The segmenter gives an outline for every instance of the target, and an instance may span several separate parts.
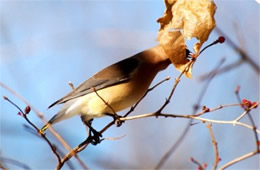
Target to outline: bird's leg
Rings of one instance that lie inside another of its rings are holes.
[[[120,116],[120,115],[113,113],[104,113],[108,116],[111,116],[114,120],[115,123],[117,127],[120,127],[122,124],[123,123],[125,122],[119,119],[123,116]]]
[[[96,145],[102,141],[104,139],[101,139],[102,135],[101,133],[97,131],[89,124],[90,125],[86,125],[89,127],[90,134],[89,137],[88,137],[91,143],[91,144]]]
[[[93,119],[88,120],[88,119],[85,118],[85,116],[81,116],[81,118],[83,122],[89,129],[89,135],[87,139],[91,144],[96,145],[102,141],[104,139],[101,139],[102,135],[101,133],[97,131],[91,126]]]

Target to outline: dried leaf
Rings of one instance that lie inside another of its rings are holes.
[[[195,43],[194,47],[195,54],[198,54],[203,43],[207,40],[210,33],[215,26],[214,16],[216,9],[214,2],[209,0],[165,0],[166,9],[163,16],[156,21],[160,23],[161,27],[158,33],[158,37],[157,38],[159,42],[163,47],[166,53],[169,57],[176,68],[178,70],[182,72],[186,67],[189,60],[186,58],[185,49],[186,48],[185,39],[197,38],[198,42]],[[189,79],[192,75],[192,65],[185,74]]]

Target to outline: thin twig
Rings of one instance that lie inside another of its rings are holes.
[[[175,80],[173,87],[168,97],[165,102],[161,107],[162,108],[160,108],[155,112],[157,113],[161,113],[164,108],[169,104],[172,97],[174,93],[176,88],[177,88],[177,86],[179,83],[181,78],[184,74],[189,69],[192,64],[194,64],[195,60],[192,60],[188,62],[185,68],[179,75]]]
[[[188,132],[192,123],[193,119],[190,119],[188,123],[184,129],[181,135],[178,139],[171,147],[162,157],[159,162],[156,166],[155,169],[160,169],[166,161],[173,153],[183,140]],[[215,76],[217,72],[217,71],[224,62],[224,60],[223,58],[214,70],[216,71],[213,71],[211,76],[210,76],[201,93],[200,94],[199,99],[198,97],[197,103],[193,109],[193,115],[196,113],[199,108],[198,106],[199,106],[202,99],[205,94],[206,90],[208,87],[211,81]],[[183,71],[176,80],[176,82],[170,94],[169,98],[171,98],[172,95],[174,91],[178,84],[179,80],[181,77],[183,73]],[[189,68],[190,65],[195,64],[193,63],[197,60],[191,60],[189,64],[187,66],[185,70]],[[157,111],[158,112],[159,110],[159,114],[161,112],[164,106]],[[168,104],[166,99],[165,106]]]
[[[217,71],[217,75],[219,75],[227,72],[235,68],[240,66],[240,65],[244,63],[244,61],[240,59],[241,60],[239,60],[235,62],[222,67],[222,68]],[[211,72],[207,73],[203,75],[202,74],[199,78],[200,81],[203,81],[209,78],[211,74]]]
[[[2,165],[1,161],[0,164],[0,169],[5,170],[9,170],[3,165]]]
[[[93,86],[92,88],[93,90],[96,94],[103,102],[106,106],[110,108],[110,109],[113,113],[113,115],[112,115],[114,119],[113,121],[115,125],[116,124],[117,127],[120,127],[122,124],[123,123],[119,121],[120,116],[119,116],[110,104],[106,101],[105,100],[102,96],[101,97]],[[106,115],[110,115],[112,114],[108,114]]]
[[[193,119],[198,120],[204,123],[205,122],[220,124],[230,124],[236,126],[234,125],[238,125],[251,129],[251,130],[255,129],[251,126],[241,122],[237,122],[234,118],[234,120],[227,120],[229,121],[223,120],[216,120],[204,118],[199,117],[192,115],[184,115],[174,114],[162,113],[158,114],[157,112],[152,112],[154,113],[149,113],[140,115],[132,116],[124,118],[120,118],[121,121],[125,121],[138,119],[152,117],[163,117],[167,118],[169,117],[174,118],[178,118]],[[260,133],[260,130],[258,129],[255,130],[257,131],[255,132]]]
[[[71,151],[66,155],[64,157],[61,162],[61,164],[57,164],[59,165],[55,168],[58,169],[62,168],[65,162],[69,160],[72,156],[74,156],[73,152],[74,153],[77,153],[83,150],[88,146],[89,142],[90,141],[86,140],[84,141],[80,144],[78,146],[74,147],[72,151]],[[136,108],[136,107],[147,94],[149,92],[164,82],[170,79],[169,78],[168,76],[167,78],[166,78],[155,85],[152,88],[148,89],[148,90],[145,94],[137,103],[137,104],[134,105],[133,109]],[[99,133],[101,133],[102,134],[112,126],[114,125],[114,121],[112,121],[106,125]],[[130,108],[130,111],[125,114],[122,118],[124,118],[132,112]],[[103,102],[105,101],[103,98]],[[102,99],[101,95],[100,98]],[[98,95],[97,92],[96,94]],[[95,92],[95,89],[94,90]]]
[[[68,83],[68,84],[71,88],[73,91],[75,89],[73,84],[70,80]]]
[[[122,117],[127,117],[130,113],[134,111],[134,110],[138,105],[147,95],[147,94],[158,86],[165,82],[166,81],[170,80],[170,77],[166,77],[166,78],[156,84],[152,87],[147,90],[145,94],[140,98],[142,99],[139,99],[135,105],[130,108],[130,110]]]
[[[22,109],[12,101],[8,98],[5,96],[4,95],[4,99],[17,108],[20,112],[21,115],[22,113],[22,117],[38,132],[41,130],[39,129],[38,129],[36,125],[35,125],[28,119],[27,114],[28,113],[24,113]],[[43,133],[39,133],[39,134],[48,144],[53,152],[57,158],[59,163],[61,163],[61,159],[58,153],[57,152],[56,148]]]
[[[249,153],[235,159],[231,161],[219,168],[219,170],[223,170],[234,164],[246,159],[251,157],[257,154],[259,154],[259,151],[257,150],[254,151]]]
[[[215,31],[221,35],[223,35],[225,37],[226,41],[226,43],[230,45],[230,47],[234,49],[238,54],[239,52],[240,58],[241,60],[246,61],[250,66],[251,64],[251,66],[257,74],[260,74],[260,68],[258,64],[254,62],[251,58],[247,53],[243,51],[243,49],[236,45],[222,30],[216,26],[215,29]]]
[[[0,157],[0,162],[2,162],[5,162],[3,163],[14,165],[23,169],[29,170],[30,169],[31,169],[29,166],[17,160],[12,159],[4,157]],[[7,170],[9,169],[7,168],[6,168],[2,165],[1,164],[1,163],[0,164],[0,169]]]
[[[245,110],[237,119],[236,117],[236,121],[240,121],[244,116],[248,114],[250,110],[249,109],[245,109]],[[254,105],[251,107],[254,108],[256,106]],[[241,104],[240,103],[240,105],[241,105]]]
[[[45,125],[48,122],[44,117],[42,113],[40,112],[34,107],[23,97],[13,90],[4,84],[5,83],[0,82],[0,86],[5,89],[18,98],[22,101],[28,106],[30,106],[30,107],[34,112],[44,123]],[[72,149],[68,144],[63,138],[51,125],[49,128],[49,130],[60,143],[64,146],[67,151],[72,152],[74,151]],[[76,153],[73,153],[76,159],[79,163],[83,169],[88,169],[84,162],[82,161]]]
[[[206,110],[202,110],[201,112],[194,114],[194,116],[198,116],[197,117],[209,112],[213,112],[226,107],[236,106],[240,106],[242,104],[227,104],[225,105],[220,105],[217,107],[212,109]]]
[[[218,149],[218,145],[216,140],[214,136],[213,130],[212,129],[212,125],[210,123],[206,123],[207,127],[209,130],[210,135],[211,137],[211,141],[214,149],[215,155],[215,160],[213,168],[213,170],[216,170],[220,160]]]
[[[123,136],[115,137],[105,137],[104,140],[118,140],[123,138],[127,135],[121,135]]]
[[[83,150],[87,147],[90,142],[88,139],[87,137],[87,139],[77,146],[72,149],[72,151],[68,152],[61,161],[62,162],[58,164],[56,168],[58,170],[62,168],[65,162],[66,162],[72,157],[76,154],[73,153],[77,153]]]
[[[113,114],[117,115],[116,111],[115,111],[111,105],[106,101],[105,100],[102,96],[101,97],[93,86],[92,88],[93,90],[98,97],[102,100],[104,104],[110,108],[113,113]]]
[[[199,161],[198,161],[193,158],[190,159],[191,161],[192,162],[198,166],[198,170],[206,170]]]
[[[248,108],[244,105],[243,105],[240,95],[239,91],[238,91],[236,92],[235,92],[237,99],[241,104],[241,107],[243,107],[245,111],[245,114],[242,114],[243,116],[246,115],[248,116],[249,120],[250,121],[253,128],[252,130],[253,130],[256,143],[256,149],[259,153],[260,150],[260,147],[258,143],[259,141],[258,133],[257,129],[258,130],[254,121],[250,113],[251,110],[255,108],[255,106],[259,105],[259,102],[257,102],[249,108]],[[241,116],[240,120],[242,118]]]
[[[26,124],[24,124],[24,128],[30,133],[34,135],[39,138],[45,140],[40,136],[39,136],[38,132],[37,132],[30,126]],[[60,148],[56,146],[56,149],[57,153],[61,156],[59,157],[64,157],[65,155],[65,154]],[[75,169],[75,168],[72,163],[71,161],[67,161],[66,163],[69,169]]]
[[[185,72],[189,69],[190,66],[194,64],[195,60],[191,60],[187,65],[186,67],[175,80],[175,82],[171,91],[168,98],[167,98],[165,102],[159,110],[157,110],[156,115],[160,115],[162,111],[168,104],[174,93],[176,88],[180,81],[180,79]],[[155,167],[155,169],[160,169],[166,161],[174,151],[175,149],[179,144],[185,136],[189,128],[187,125],[184,131],[175,144],[163,155],[159,162]]]
[[[260,68],[258,64],[252,60],[250,56],[240,47],[233,42],[221,29],[216,26],[215,29],[215,31],[219,34],[224,36],[227,44],[237,52],[240,56],[239,60],[232,63],[228,65],[223,67],[223,68],[218,71],[218,75],[225,73],[235,68],[240,66],[241,64],[245,63],[245,61],[250,65],[257,74],[260,74]],[[209,73],[206,74],[201,76],[200,79],[202,81],[206,79],[211,74]],[[237,38],[241,40],[240,41],[242,44],[241,36],[236,30],[237,36]]]

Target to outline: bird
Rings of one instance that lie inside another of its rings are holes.
[[[161,45],[158,45],[154,47],[143,51],[109,66],[105,68],[88,79],[72,91],[52,104],[47,108],[50,108],[59,104],[63,104],[60,110],[48,122],[40,131],[42,133],[51,125],[74,116],[80,115],[83,122],[88,126],[95,136],[93,144],[101,141],[95,137],[101,136],[91,125],[91,121],[95,118],[106,116],[106,115],[111,116],[116,119],[118,116],[116,112],[123,110],[133,105],[142,98],[143,95],[145,94],[157,73],[167,68],[172,63]]]

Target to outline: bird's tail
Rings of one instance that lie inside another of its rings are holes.
[[[51,124],[49,123],[46,124],[40,129],[40,133],[42,133],[46,130],[48,129]]]
[[[49,120],[48,123],[41,128],[40,133],[42,133],[46,130],[53,124],[69,118],[74,116],[78,113],[80,112],[80,106],[81,102],[76,102],[77,100],[75,99],[70,101],[69,101],[64,104],[60,111]]]
[[[64,114],[63,110],[59,112],[50,119],[47,124],[46,124],[41,128],[40,133],[42,133],[47,130],[50,126],[51,125],[62,120],[65,114]]]
[[[41,128],[40,133],[42,133],[47,130],[50,126],[51,125],[64,119],[66,119],[66,115],[64,111],[65,110],[62,110],[60,111],[49,120],[47,124],[46,124]]]

